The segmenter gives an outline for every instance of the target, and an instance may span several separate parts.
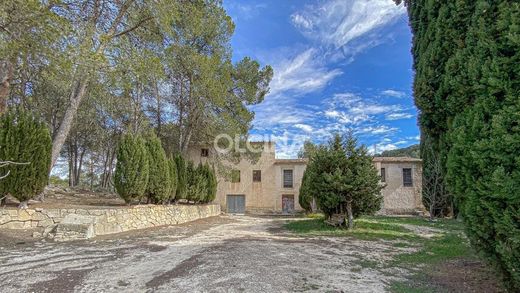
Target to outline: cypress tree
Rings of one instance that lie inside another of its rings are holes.
[[[206,201],[207,202],[213,202],[216,198],[218,183],[216,175],[215,169],[216,168],[207,166],[208,172],[208,195]]]
[[[151,203],[163,203],[170,198],[171,194],[170,190],[171,186],[170,179],[170,167],[164,150],[162,147],[160,139],[153,133],[147,135],[146,143],[149,166],[149,178],[145,194]]]
[[[312,180],[308,177],[312,174],[306,170],[302,178],[302,183],[300,187],[299,194],[299,203],[302,208],[307,212],[311,212],[311,207],[312,197],[310,194],[309,185],[311,181]]]
[[[171,202],[175,201],[176,197],[178,182],[177,165],[174,157],[172,157],[168,159],[169,169],[170,180],[169,197],[169,201]]]
[[[11,161],[17,163],[28,163],[26,164],[10,164],[0,168],[0,176],[8,175],[0,181],[0,195],[10,194],[19,200],[21,208],[27,208],[27,201],[33,197],[43,192],[44,188],[48,183],[51,160],[51,152],[52,144],[49,131],[45,124],[28,112],[22,111],[10,111],[0,117],[0,161]]]
[[[126,134],[122,138],[119,144],[117,152],[117,159],[116,168],[114,176],[114,184],[117,192],[128,204],[133,200],[141,200],[143,197],[148,183],[149,169],[148,156],[145,142],[140,135]]]
[[[178,180],[177,182],[176,199],[187,199],[186,191],[187,185],[187,176],[186,163],[184,159],[181,154],[177,154],[175,157],[175,161],[177,169],[177,176]]]
[[[205,179],[203,173],[202,165],[195,167],[193,162],[189,161],[186,167],[187,186],[186,191],[187,200],[197,203],[202,201],[207,193],[206,192],[206,184]]]
[[[465,222],[468,236],[475,247],[486,255],[502,272],[511,291],[520,291],[520,164],[517,156],[520,151],[520,131],[518,126],[520,107],[520,3],[513,1],[460,0],[456,1],[411,0],[407,2],[414,39],[415,99],[420,112],[421,136],[431,138],[435,155],[441,157],[448,189],[453,194]],[[428,174],[426,164],[424,175]]]

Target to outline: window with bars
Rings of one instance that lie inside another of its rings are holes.
[[[253,170],[253,182],[261,182],[261,170]]]
[[[290,170],[283,170],[283,187],[286,188],[292,188],[293,186],[293,170],[292,170],[288,169]]]
[[[412,169],[410,168],[403,168],[403,186],[406,187],[411,187],[413,186]]]
[[[381,168],[380,170],[381,182],[386,182],[386,170],[385,168]]]

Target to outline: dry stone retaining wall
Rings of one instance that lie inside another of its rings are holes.
[[[158,226],[179,224],[207,217],[220,215],[220,204],[208,204],[206,205],[172,205],[168,206],[148,205],[119,208],[87,209],[43,209],[39,208],[22,210],[18,209],[0,209],[0,228],[14,229],[45,228],[45,234],[54,231],[56,238],[69,238],[74,239],[88,238],[98,235],[103,235]]]

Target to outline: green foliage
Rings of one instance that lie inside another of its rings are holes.
[[[431,139],[433,150],[442,160],[443,175],[467,226],[467,233],[473,245],[493,262],[501,271],[511,291],[520,291],[520,184],[520,164],[517,156],[520,151],[520,131],[518,126],[520,103],[520,3],[505,0],[489,1],[482,0],[472,1],[424,0],[420,1],[407,1],[414,38],[415,100],[420,112],[420,122],[423,139]],[[423,151],[425,175],[430,167]]]
[[[149,176],[147,187],[145,191],[145,194],[152,203],[162,203],[169,199],[171,195],[170,168],[165,152],[161,145],[161,142],[153,132],[147,135],[146,143],[149,169]]]
[[[9,161],[17,163],[29,163],[24,165],[16,164],[10,164],[0,168],[0,176],[4,176],[8,173],[7,177],[0,179],[0,194],[9,194],[21,201],[26,201],[43,192],[44,188],[48,183],[51,160],[51,138],[47,127],[29,112],[21,111],[10,111],[0,117],[0,162],[5,161]]]
[[[114,184],[117,192],[128,204],[133,200],[141,200],[143,197],[148,184],[149,172],[148,151],[144,140],[140,135],[126,134],[122,138],[119,144],[117,152],[117,161],[114,179]]]
[[[378,156],[387,157],[406,157],[419,158],[420,156],[420,145],[416,144],[408,147],[392,150],[383,151],[380,155],[376,155]]]
[[[208,203],[214,201],[216,197],[217,189],[217,180],[216,176],[215,169],[211,167],[207,164],[205,164],[201,167],[203,167],[203,174],[206,181],[206,195],[203,201],[203,202]]]
[[[206,190],[207,188],[207,184],[206,179],[203,174],[202,165],[195,167],[193,162],[189,161],[186,167],[187,184],[187,188],[186,193],[187,197],[186,199],[193,202],[202,202],[205,198],[207,194]]]
[[[186,163],[184,159],[181,154],[177,154],[176,156],[175,154],[175,164],[177,168],[177,178],[176,199],[187,199],[187,172]]]
[[[169,198],[170,202],[175,200],[176,198],[178,183],[178,171],[175,158],[173,157],[172,157],[168,159],[169,172],[170,178],[169,194]]]
[[[311,194],[315,196],[319,208],[329,217],[334,214],[349,214],[349,210],[353,211],[350,216],[355,218],[365,214],[372,214],[379,210],[382,202],[380,192],[383,187],[379,182],[378,172],[373,165],[371,157],[364,146],[358,147],[357,140],[349,133],[345,138],[337,134],[327,146],[319,148],[312,156],[306,171],[305,181],[302,183],[304,195]]]
[[[312,194],[310,192],[310,182],[307,178],[309,174],[306,169],[302,178],[302,183],[300,187],[299,194],[299,203],[302,208],[307,212],[312,212],[312,206],[311,206],[313,198]]]

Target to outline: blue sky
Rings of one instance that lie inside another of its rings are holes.
[[[259,1],[229,0],[224,2],[224,7],[235,22],[236,27],[232,42],[235,61],[249,55],[263,65],[268,64],[275,70],[270,93],[261,104],[252,107],[256,114],[251,135],[253,140],[276,140],[277,156],[281,158],[295,157],[305,138],[319,143],[326,141],[333,132],[343,133],[352,128],[362,144],[366,144],[372,151],[377,145],[377,151],[399,148],[418,143],[417,111],[413,103],[412,92],[413,71],[410,50],[412,37],[408,26],[405,8],[394,4],[392,0],[383,0]]]

